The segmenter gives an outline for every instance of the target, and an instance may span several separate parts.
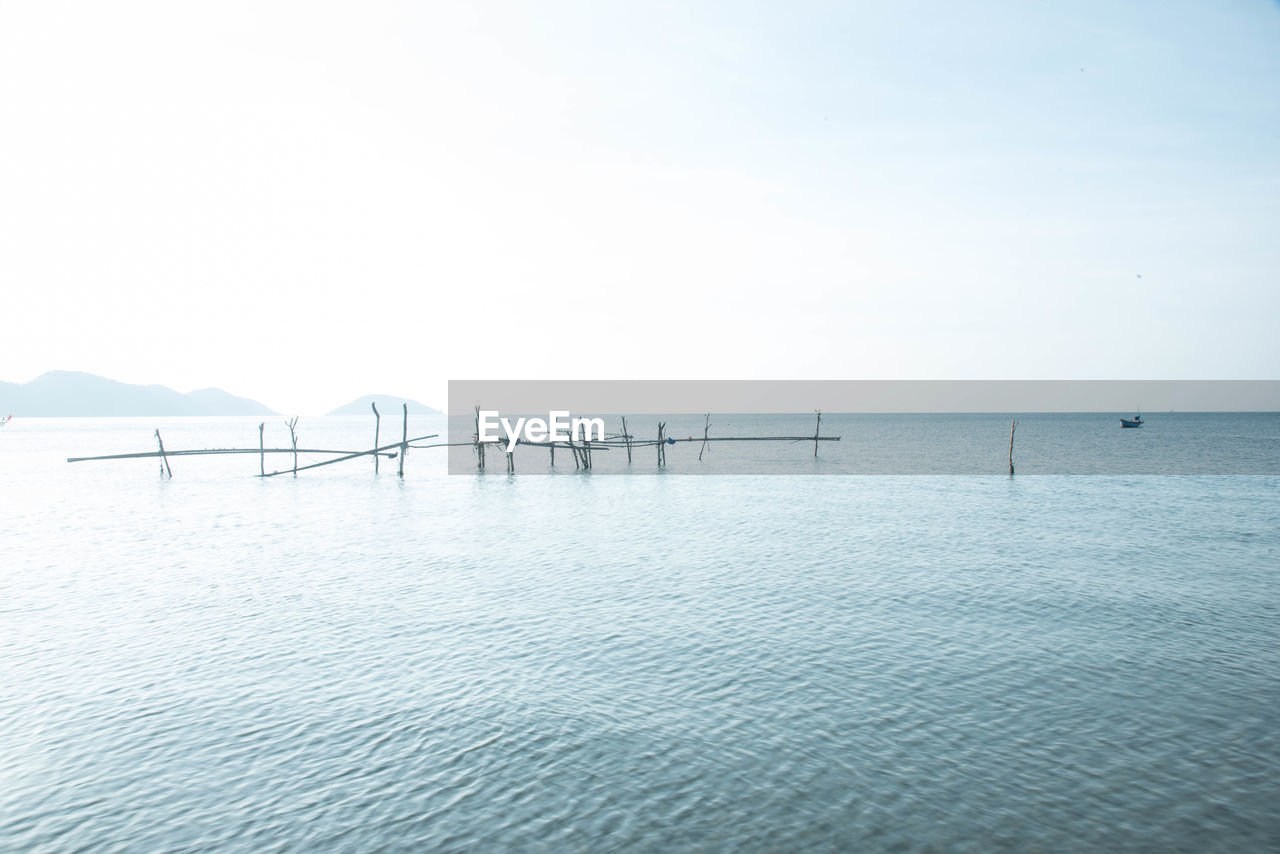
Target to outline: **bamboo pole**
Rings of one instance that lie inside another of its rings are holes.
[[[388,445],[365,451],[353,452],[337,458],[298,467],[298,471],[302,471],[334,464],[340,462],[387,451],[391,449],[400,447],[402,443],[393,443]],[[435,438],[439,434],[432,434],[407,441],[414,442]],[[278,471],[261,475],[263,477],[273,477],[286,472]]]
[[[293,448],[264,448],[260,449],[244,448],[233,448],[229,449],[213,449],[167,450],[162,454],[158,451],[93,456],[87,457],[67,458],[67,463],[161,457],[213,455],[282,453],[287,454],[292,453]],[[298,448],[297,453],[302,454],[323,454],[346,455],[353,453],[349,450]],[[379,453],[379,456],[394,458],[396,453]]]
[[[376,402],[371,402],[371,407],[375,417],[375,440],[374,447],[378,447],[380,432],[380,414],[377,409]],[[375,474],[379,473],[379,463],[380,459],[378,454],[374,454],[375,468]]]
[[[296,425],[299,419],[296,416],[286,422],[290,432],[292,449],[293,449],[293,472],[296,478],[298,460]]]
[[[707,442],[813,442],[813,435],[713,435],[707,438]],[[595,442],[595,448],[620,448],[624,446],[621,440],[613,439],[606,442]],[[632,447],[641,448],[647,448],[655,446],[658,442],[654,439],[645,439],[638,442],[632,442]],[[664,437],[662,442],[701,442],[702,437],[691,437],[686,439],[668,438]],[[838,435],[819,435],[818,442],[840,442]]]
[[[799,442],[813,442],[815,437],[811,435],[802,436],[760,436],[738,437],[707,437],[705,442],[769,442],[776,441]],[[703,442],[702,438],[664,438],[663,443]],[[660,443],[655,440],[634,441],[633,447],[650,447]],[[616,441],[597,443],[595,447],[623,447],[623,443]],[[834,442],[842,440],[840,436],[819,436],[817,440],[821,442]]]
[[[259,429],[260,435],[260,476],[265,476],[265,461],[264,438],[264,431],[265,423],[260,423]]]
[[[408,448],[407,427],[408,416],[407,415],[407,403],[403,403],[403,424],[402,441],[400,445],[399,470],[399,476],[403,479],[405,456],[406,458]]]
[[[160,433],[157,427],[155,434],[159,448],[158,452],[162,461],[162,475],[167,472],[169,478],[172,479],[172,473],[165,451]]]
[[[1014,435],[1016,431],[1016,420],[1013,420],[1012,423],[1010,436],[1009,457],[1009,473],[1011,476],[1015,474],[1014,457]]]

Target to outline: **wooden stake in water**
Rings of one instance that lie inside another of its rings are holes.
[[[817,419],[814,437],[814,457],[818,458],[818,444],[820,437],[821,411],[817,409]]]
[[[374,447],[379,447],[380,423],[380,415],[376,406],[376,402],[371,402],[372,410],[375,416],[375,440]],[[379,455],[374,454],[375,468],[375,475],[379,470]]]
[[[259,429],[260,435],[260,476],[265,476],[265,460],[264,437],[264,423],[260,423]]]
[[[1013,420],[1012,423],[1010,436],[1009,457],[1009,473],[1011,476],[1015,474],[1014,459],[1014,435],[1016,431],[1016,420]]]
[[[629,433],[625,416],[622,416],[622,421],[623,437],[626,445],[628,466],[632,463],[632,452],[631,437]]]
[[[407,403],[402,404],[403,410],[403,424],[402,441],[400,445],[399,476],[403,478],[405,457],[407,454],[408,445],[407,432]]]
[[[709,427],[709,412],[705,416],[704,433],[703,442],[699,454],[698,460],[701,461],[703,454],[707,447]]]
[[[172,473],[164,448],[161,436],[157,427],[155,434],[157,439],[162,462],[162,474],[167,473],[168,477],[172,479]]]
[[[296,415],[286,423],[289,429],[291,437],[291,443],[293,451],[293,473],[296,478],[298,465],[297,450],[297,442],[296,425],[299,419]]]

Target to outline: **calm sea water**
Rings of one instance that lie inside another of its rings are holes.
[[[627,430],[638,440],[655,440],[658,421],[666,422],[666,435],[678,443],[667,448],[666,474],[1007,474],[1012,420],[1017,419],[1014,453],[1018,474],[1280,474],[1280,413],[1165,413],[1148,416],[1142,429],[1122,429],[1117,414],[853,414],[829,413],[822,415],[821,435],[840,439],[822,442],[816,459],[813,442],[712,442],[698,460],[705,422],[703,415],[631,416]],[[816,426],[814,415],[710,415],[709,437],[814,436]],[[634,448],[630,466],[623,447],[593,453],[593,474],[652,472],[656,467],[655,448]],[[546,448],[521,447],[516,450],[516,473],[549,473],[549,455]],[[474,415],[452,417],[448,441],[470,443],[475,433]],[[473,448],[452,447],[449,467],[455,473],[473,473],[476,467]],[[506,475],[505,461],[497,448],[488,452],[487,469]],[[617,415],[603,418],[607,435],[620,437],[623,425]],[[557,454],[557,469],[573,471],[572,456],[563,447]],[[353,419],[363,430],[360,439],[370,445],[367,420]]]
[[[0,850],[7,851],[673,851],[1268,851],[1280,844],[1280,478],[1268,476],[606,477],[445,476],[443,451],[411,451],[404,481],[364,460],[282,478],[256,480],[257,458],[174,459],[174,479],[159,479],[154,460],[66,465],[65,456],[149,449],[156,420],[18,420],[0,432]],[[244,419],[160,420],[167,448],[256,444],[257,422]],[[366,419],[303,419],[303,445],[367,446]],[[268,423],[268,443],[288,435],[278,420]],[[680,445],[673,466],[697,454]]]

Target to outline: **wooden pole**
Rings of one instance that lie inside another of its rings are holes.
[[[814,441],[814,436],[810,434],[801,436],[759,436],[737,437],[707,437],[706,442],[797,442],[810,443]],[[665,440],[670,444],[695,441],[702,442],[702,438],[688,438],[684,439],[669,437]],[[823,442],[840,441],[842,437],[832,436],[819,436],[818,441]],[[652,446],[657,443],[652,440],[636,443],[636,447]],[[622,447],[621,443],[606,443],[602,446],[615,447]]]
[[[264,423],[260,423],[259,432],[260,430],[260,475],[265,477],[265,462],[264,439]]]
[[[374,447],[378,447],[380,431],[380,415],[376,406],[376,402],[371,402],[371,407],[375,417],[375,440]],[[379,455],[374,454],[375,468],[375,475],[379,470]]]
[[[626,444],[628,466],[632,463],[632,454],[631,437],[629,433],[625,415],[622,419],[623,436]]]
[[[659,422],[658,427],[658,440],[657,444],[658,460],[658,467],[665,466],[665,450],[666,446],[665,437],[665,422]]]
[[[399,470],[399,475],[402,479],[404,472],[404,464],[408,449],[407,428],[407,403],[402,404],[403,410],[403,424],[402,441],[400,445]]]
[[[707,443],[709,427],[709,412],[705,416],[704,433],[703,442],[699,454],[698,460],[701,461],[703,454],[707,447]]]
[[[360,457],[384,452],[401,446],[396,442],[385,446],[365,451],[353,452],[337,458],[301,466],[297,470],[302,471],[317,468]],[[437,437],[438,433],[425,436],[418,437],[409,441],[414,442]],[[284,473],[278,471],[270,474],[264,474],[263,477],[272,477]]]
[[[1009,473],[1011,476],[1015,474],[1014,459],[1014,436],[1016,429],[1017,420],[1013,420],[1011,428],[1009,454]]]
[[[223,455],[234,454],[255,454],[254,448],[231,448],[229,449],[210,449],[166,451],[162,454],[158,451],[73,458],[67,458],[68,463],[91,461],[129,459],[177,456]],[[348,450],[299,448],[297,453],[316,454],[348,455],[354,452]],[[257,452],[261,454],[268,453],[291,453],[291,448],[261,448]],[[380,455],[392,458],[396,457],[396,452],[380,453]]]
[[[818,444],[819,440],[821,417],[821,410],[817,411],[817,419],[814,437],[814,457],[818,458]]]
[[[162,462],[162,475],[167,472],[168,477],[172,479],[172,472],[166,456],[161,436],[157,427],[155,434],[157,439]]]
[[[483,470],[485,466],[485,451],[483,443],[480,441],[479,416],[479,406],[475,405],[475,419],[474,421],[475,431],[474,435],[475,439],[475,447],[477,455],[477,465],[478,469]]]
[[[297,442],[296,425],[299,419],[297,415],[287,422],[291,437],[291,443],[293,451],[293,473],[296,478],[298,464],[297,453]]]

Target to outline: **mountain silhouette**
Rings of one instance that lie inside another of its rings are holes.
[[[0,382],[0,413],[26,417],[111,416],[152,416],[269,415],[274,412],[262,404],[212,387],[184,394],[160,385],[138,385],[124,383],[88,373],[71,371],[51,371],[25,384]]]

